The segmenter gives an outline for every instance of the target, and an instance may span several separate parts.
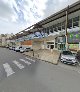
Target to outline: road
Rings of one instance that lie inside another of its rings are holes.
[[[29,57],[21,54],[21,53],[9,50],[5,48],[0,48],[0,92],[80,92],[80,73],[72,70],[70,69],[65,68],[58,65],[55,65],[45,62],[35,59],[32,59]]]

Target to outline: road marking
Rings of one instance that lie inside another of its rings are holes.
[[[29,65],[31,64],[31,63],[23,59],[19,59]]]
[[[18,68],[23,69],[25,67],[17,61],[16,60],[12,62],[18,66],[16,67],[20,67]]]
[[[31,61],[35,62],[35,60],[25,57],[27,59]]]
[[[3,64],[3,66],[5,70],[6,74],[7,72],[7,77],[13,74],[14,73],[15,73],[12,69],[8,63],[4,63],[6,64]]]

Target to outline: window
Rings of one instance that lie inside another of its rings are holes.
[[[57,48],[57,43],[55,43],[55,48]]]
[[[74,22],[73,25],[74,29],[76,27],[79,27],[79,22]]]
[[[50,33],[53,33],[53,27],[51,25],[49,31],[50,29]]]
[[[53,49],[54,47],[54,45],[52,45],[51,44],[50,49]]]
[[[58,30],[61,31],[61,23],[58,23],[57,27],[58,25]]]
[[[49,45],[47,45],[47,48],[49,48]]]
[[[73,17],[73,22],[79,21],[79,16],[74,18]]]
[[[65,30],[65,22],[66,21],[62,22],[62,29]]]
[[[73,28],[78,27],[79,27],[79,16],[74,18],[73,19]]]
[[[46,31],[49,36],[49,28],[48,26]]]
[[[71,29],[72,27],[72,19],[69,19],[68,22],[68,28]]]
[[[54,25],[54,31],[57,32],[58,32],[57,27],[58,26]]]
[[[47,42],[47,44],[54,44],[54,42]]]
[[[46,28],[44,28],[44,33],[46,33]]]

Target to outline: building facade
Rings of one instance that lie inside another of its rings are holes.
[[[22,38],[17,38],[19,39],[23,39],[23,38],[25,39],[21,41],[22,45],[26,42],[23,41],[27,40],[25,41],[30,41],[28,40],[32,41],[32,47],[35,49],[52,49],[65,50],[66,46],[66,34],[67,36],[68,46],[69,49],[74,50],[79,50],[80,48],[80,1],[79,1],[75,3],[56,13],[45,19],[37,23],[36,24],[36,25],[40,25],[41,27],[42,28],[38,27],[33,27],[33,28],[29,30],[30,34],[26,35]],[[66,20],[66,12],[68,13],[67,15],[68,19]],[[67,34],[66,33],[66,28],[67,26]],[[66,26],[66,21],[67,21],[67,25]]]
[[[12,32],[11,34],[1,34],[0,37],[0,46],[4,46],[3,47],[8,45],[10,42],[9,38],[14,35],[12,34]]]

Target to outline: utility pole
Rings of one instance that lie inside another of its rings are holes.
[[[66,27],[65,31],[66,43],[66,50],[68,50],[68,35],[67,31],[68,23],[68,15],[69,7],[68,5],[66,12]]]

